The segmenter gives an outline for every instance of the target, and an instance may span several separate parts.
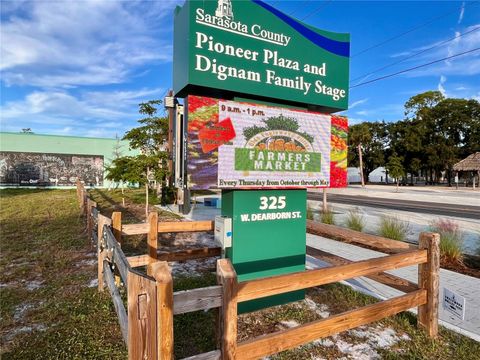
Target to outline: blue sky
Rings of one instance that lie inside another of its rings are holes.
[[[43,1],[1,0],[0,66],[1,84],[1,130],[16,132],[28,127],[37,133],[107,137],[122,136],[126,130],[136,125],[139,102],[163,97],[172,84],[172,47],[173,9],[184,1],[88,1]],[[440,1],[318,1],[266,1],[282,11],[318,28],[351,34],[351,54],[350,77],[352,85],[459,53],[480,47],[480,10],[480,2]],[[403,105],[409,97],[426,90],[439,90],[449,97],[480,98],[480,50],[469,54],[359,87],[350,90],[350,107],[346,114],[352,123],[381,120],[393,121],[403,118]],[[364,75],[395,62],[399,63],[369,75]]]

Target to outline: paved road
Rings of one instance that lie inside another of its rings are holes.
[[[436,215],[449,216],[465,218],[480,219],[480,206],[462,205],[419,201],[405,200],[401,200],[386,198],[371,197],[355,195],[328,194],[327,202],[348,204],[360,206],[365,206],[390,209],[420,213],[424,213]],[[308,192],[308,199],[322,201],[323,197],[322,193],[314,193]]]

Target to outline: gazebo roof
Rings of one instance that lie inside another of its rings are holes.
[[[480,171],[480,152],[477,152],[470,155],[466,158],[457,163],[452,167],[456,171]]]

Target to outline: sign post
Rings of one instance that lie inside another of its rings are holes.
[[[226,256],[231,259],[237,273],[239,281],[243,281],[270,276],[301,271],[305,270],[306,228],[306,190],[222,190],[222,215],[232,218],[233,239],[231,248],[227,249]],[[305,295],[303,290],[239,304],[239,312],[251,311],[268,306],[272,306],[301,299]]]
[[[187,134],[185,179],[189,190],[222,189],[222,215],[231,219],[231,244],[223,253],[230,259],[241,281],[305,270],[307,188],[322,188],[346,186],[348,124],[346,118],[329,115],[348,108],[349,50],[349,34],[340,34],[314,28],[279,11],[263,1],[218,0],[214,1],[189,1],[175,10],[174,39],[174,89],[177,96],[185,98],[184,127]],[[246,312],[303,298],[304,292],[300,291],[239,304],[239,311]]]

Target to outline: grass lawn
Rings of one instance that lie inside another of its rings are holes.
[[[98,294],[94,281],[96,274],[96,254],[91,250],[84,231],[84,220],[80,218],[75,190],[23,190],[9,189],[0,191],[1,252],[0,263],[0,312],[1,316],[0,333],[2,340],[2,359],[124,359],[127,353],[123,344],[113,305],[107,293]]]
[[[80,216],[74,190],[9,190],[0,191],[0,218],[1,226],[0,249],[0,333],[2,345],[1,359],[125,359],[127,354],[117,322],[114,308],[108,293],[98,294],[96,287],[96,259],[85,234],[83,220]],[[438,340],[432,341],[416,328],[416,318],[408,312],[397,316],[275,355],[270,359],[324,359],[347,358],[422,359],[478,359],[480,344],[443,328]],[[307,290],[307,300],[239,316],[239,341],[283,329],[375,302],[376,300],[353,291],[339,283]],[[174,316],[175,354],[177,359],[215,349],[215,310]],[[140,222],[143,214],[142,197],[134,190],[127,196],[126,207],[122,209],[118,205],[120,191],[94,190],[92,194],[103,214],[119,209],[125,213],[124,222]],[[215,285],[215,276],[209,268],[195,276],[175,276],[174,281],[175,290]],[[124,248],[127,255],[143,249],[142,239],[126,238]],[[170,215],[163,213],[161,217],[172,221]]]

